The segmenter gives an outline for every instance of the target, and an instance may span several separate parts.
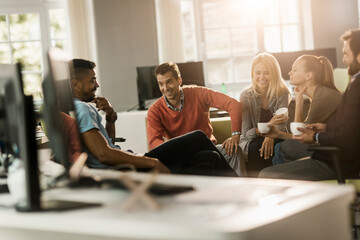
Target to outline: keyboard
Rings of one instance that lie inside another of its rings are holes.
[[[121,182],[121,177],[125,172],[109,169],[96,169],[84,168],[82,173],[78,180],[71,183],[70,186],[74,188],[81,187],[108,187],[118,189],[126,190],[128,188]],[[177,185],[158,183],[154,183],[149,187],[148,191],[152,194],[160,196],[170,195],[182,193],[192,191],[196,189],[192,186],[186,185]],[[140,179],[134,182],[140,183]]]

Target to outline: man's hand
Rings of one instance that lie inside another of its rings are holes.
[[[263,140],[262,146],[259,150],[260,152],[260,156],[263,157],[265,158],[263,159],[268,159],[273,155],[274,145],[274,140],[273,138],[265,137],[264,142]]]
[[[103,110],[106,114],[106,121],[110,123],[112,123],[116,121],[117,117],[116,113],[113,109],[110,103],[106,98],[102,97],[96,97],[92,102],[96,104],[96,109],[97,107],[98,111]]]
[[[299,126],[298,130],[302,132],[303,132],[303,134],[298,136],[293,135],[293,139],[299,140],[300,142],[307,143],[313,143],[314,141],[313,142],[313,137],[315,133],[315,131],[308,128],[300,128]]]
[[[276,125],[280,125],[286,123],[287,119],[288,121],[288,116],[285,114],[282,114],[278,115],[274,115],[270,121],[269,120],[269,124]]]
[[[227,155],[231,156],[232,154],[237,152],[239,143],[240,141],[240,134],[235,134],[237,135],[234,135],[230,138],[226,139],[222,144],[223,149],[224,148]]]
[[[314,124],[309,124],[308,123],[307,128],[312,130],[316,132],[326,132],[326,124],[322,123],[316,123]]]
[[[268,137],[276,139],[290,139],[292,138],[292,134],[279,130],[277,126],[270,124],[269,123],[270,131],[267,133],[260,134],[262,135],[260,136],[267,137]]]
[[[163,163],[156,159],[157,160],[156,164],[157,165],[153,168],[160,173],[165,173],[169,174],[171,173],[170,169],[163,164]]]

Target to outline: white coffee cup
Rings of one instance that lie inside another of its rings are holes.
[[[283,108],[279,108],[275,113],[275,115],[279,115],[284,114],[287,116],[288,116],[288,108],[284,107]]]
[[[296,128],[305,128],[306,126],[307,125],[303,122],[291,122],[290,125],[290,129],[293,135],[301,135],[304,133],[300,131]]]
[[[270,126],[269,128],[268,123],[259,123],[257,124],[258,126],[259,132],[262,133],[268,133],[270,130]]]

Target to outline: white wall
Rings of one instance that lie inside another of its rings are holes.
[[[347,30],[359,27],[358,4],[357,0],[311,0],[312,12],[313,27],[314,43],[314,48],[320,48],[337,47],[337,57],[338,67],[345,67],[345,65],[342,61],[342,43],[339,39],[342,34]]]
[[[154,0],[94,0],[95,25],[97,34],[98,63],[101,88],[102,95],[109,99],[116,111],[125,111],[138,103],[136,79],[136,66],[158,65],[158,59],[157,36],[156,28],[155,7]]]

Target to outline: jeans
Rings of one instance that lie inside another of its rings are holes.
[[[281,150],[281,146],[283,142],[278,142],[280,143],[275,144],[274,151],[274,155],[272,159],[272,165],[277,165],[281,164],[285,162],[283,158]]]
[[[313,152],[307,150],[308,146],[308,144],[302,143],[297,140],[289,139],[286,140],[275,145],[274,154],[275,154],[272,160],[272,163],[274,166],[277,165],[293,161],[311,156]]]

